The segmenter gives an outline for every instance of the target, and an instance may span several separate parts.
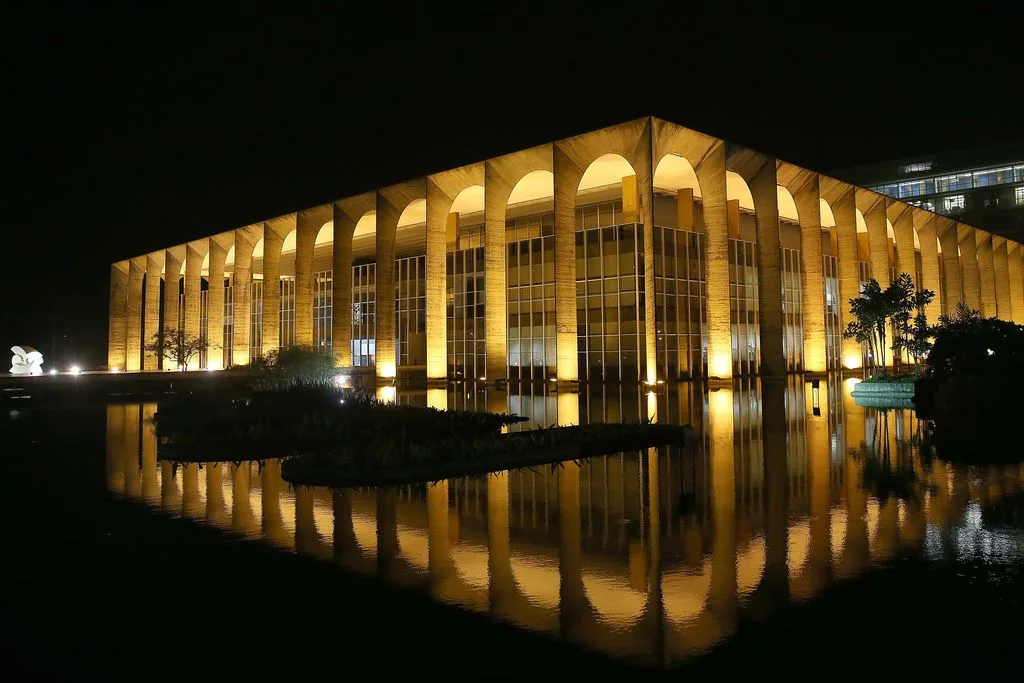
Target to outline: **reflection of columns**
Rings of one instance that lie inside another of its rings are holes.
[[[1024,247],[1016,243],[1007,243],[1010,297],[1012,312],[1012,320],[1018,324],[1024,324]]]
[[[306,486],[297,486],[295,490],[295,549],[298,553],[315,555],[317,548],[317,532],[314,519],[314,505],[313,488]]]
[[[736,495],[733,408],[733,389],[720,389],[709,393],[710,462],[711,473],[712,513],[714,536],[712,556],[710,595],[710,610],[719,619],[723,631],[729,632],[735,620],[737,604],[736,539]]]
[[[177,246],[165,250],[164,294],[163,329],[167,332],[172,332],[178,329],[181,269],[185,258],[185,246]],[[164,359],[165,367],[174,362]]]
[[[748,181],[756,212],[758,284],[758,320],[760,336],[760,370],[763,377],[784,377],[787,371],[782,342],[784,325],[781,292],[782,292],[780,239],[778,209],[777,163],[773,160],[759,155],[760,167]]]
[[[453,240],[448,239],[448,224],[453,221],[457,227],[458,215],[449,213],[453,199],[431,178],[427,182],[425,279],[426,283],[426,307],[425,316],[426,328],[427,380],[447,378],[447,352],[446,257],[447,251],[458,249],[457,234],[453,235]],[[487,376],[496,379],[500,376],[492,377],[488,371]]]
[[[225,267],[227,250],[233,240],[233,235],[229,234],[226,239],[222,236],[211,237],[209,241],[209,264],[207,304],[207,326],[206,333],[208,342],[207,355],[207,368],[218,369],[225,367],[225,354],[230,353],[230,349],[224,350],[223,345],[224,331]]]
[[[941,255],[943,267],[944,287],[942,313],[951,313],[956,307],[958,303],[964,300],[956,225],[952,220],[940,217],[936,219],[938,237],[942,252]]]
[[[161,505],[164,510],[168,510],[177,511],[179,506],[178,493],[175,481],[175,469],[171,462],[165,461],[160,461],[161,479]]]
[[[232,528],[239,531],[250,531],[252,524],[252,512],[249,499],[250,477],[250,465],[247,461],[239,464],[229,466],[232,479]]]
[[[157,475],[157,439],[153,417],[156,411],[156,403],[147,403],[142,406],[141,466],[142,470],[142,494],[148,502],[159,502],[159,491]]]
[[[188,463],[180,465],[179,469],[182,480],[182,513],[186,516],[198,518],[201,512],[201,503],[199,495],[198,482],[199,467],[197,463]]]
[[[233,299],[233,323],[232,334],[233,340],[232,361],[234,365],[248,365],[250,360],[251,328],[250,324],[251,308],[252,258],[255,244],[262,236],[262,223],[235,230],[234,240],[235,252],[234,256],[232,293]]]
[[[377,567],[379,576],[386,579],[389,575],[392,567],[399,554],[399,545],[397,533],[397,526],[396,503],[394,494],[384,489],[378,489],[376,496]]]
[[[860,280],[858,265],[859,257],[857,239],[857,228],[855,194],[854,188],[847,186],[831,204],[836,223],[837,245],[838,253],[837,258],[841,320],[840,329],[845,330],[846,325],[854,319],[849,305],[850,300],[859,296]],[[842,343],[842,362],[846,368],[856,368],[862,366],[862,353],[860,344],[854,339],[843,338]]]
[[[804,573],[813,580],[805,587],[814,591],[823,585],[827,577],[831,556],[830,480],[831,443],[829,422],[828,387],[825,380],[821,380],[815,388],[813,382],[805,388],[806,441],[809,473],[811,518],[809,560]]]
[[[1007,321],[1013,321],[1013,316],[1010,289],[1010,281],[1007,248],[1007,242],[1005,238],[993,235],[991,239],[993,258],[993,275],[996,298],[996,309],[998,317]]]
[[[576,462],[565,462],[557,471],[560,546],[559,551],[560,593],[560,627],[563,635],[574,634],[586,610],[586,595],[582,580],[582,546],[580,496],[580,465]]]
[[[427,407],[439,410],[447,410],[448,406],[448,396],[446,388],[435,388],[427,388]]]
[[[358,219],[350,216],[337,202],[334,207],[333,279],[332,292],[332,350],[335,367],[351,367],[351,340],[353,315],[352,296],[352,243],[356,223]]]
[[[957,224],[956,229],[958,237],[963,278],[963,292],[964,300],[972,309],[981,310],[981,299],[980,276],[975,233],[975,229],[967,225]]]
[[[508,470],[487,475],[488,568],[490,605],[492,613],[506,614],[505,601],[515,595],[516,588],[511,569],[511,560],[509,522],[509,475]]]
[[[269,352],[280,350],[280,305],[281,253],[286,230],[280,221],[269,221],[264,224],[264,239],[262,264],[263,286],[263,304],[262,355],[266,356]]]
[[[847,379],[843,384],[843,413],[845,417],[845,436],[844,481],[846,492],[847,511],[846,518],[846,531],[842,559],[837,571],[846,577],[859,573],[867,560],[868,552],[868,542],[866,518],[867,506],[867,499],[861,484],[862,480],[863,460],[854,457],[863,441],[866,430],[866,420],[865,409],[856,403],[851,392],[856,383]]]
[[[228,465],[224,463],[207,464],[204,469],[206,480],[206,519],[215,525],[222,525],[226,523],[226,511],[224,506],[223,487],[223,472]]]
[[[454,575],[451,557],[451,540],[449,534],[449,488],[447,479],[442,481],[427,484],[428,565],[430,589],[434,597],[443,599],[447,594],[446,585]]]
[[[200,337],[200,316],[201,276],[202,262],[207,248],[206,239],[198,242],[193,242],[186,245],[185,273],[184,330],[189,337]],[[194,370],[199,368],[199,358],[198,354],[189,361],[187,369]]]
[[[147,255],[145,286],[145,305],[143,331],[144,344],[149,344],[160,329],[160,292],[161,276],[164,260],[164,252],[160,251]],[[160,360],[157,354],[151,351],[145,351],[144,370],[157,370],[160,364]]]
[[[264,536],[271,539],[283,540],[285,536],[279,497],[282,484],[280,460],[269,460],[264,462],[261,474],[261,529]]]
[[[732,377],[731,322],[729,292],[729,241],[726,203],[725,144],[719,143],[705,157],[695,170],[702,193],[703,215],[705,227],[705,269],[707,322],[707,355],[709,376],[727,378]]]
[[[580,424],[579,395],[574,392],[560,392],[557,397],[557,407],[556,420],[558,425],[563,426],[576,425]]]
[[[333,552],[335,560],[342,560],[348,557],[358,547],[356,541],[352,518],[352,507],[351,492],[346,490],[332,490],[333,523]]]
[[[300,211],[297,216],[296,229],[296,246],[294,258],[295,292],[295,344],[300,347],[310,348],[314,345],[313,322],[313,286],[312,282],[315,241],[320,228],[328,219],[324,214],[323,209]]]
[[[109,309],[108,348],[107,363],[109,368],[121,368],[125,367],[127,352],[127,303],[129,274],[127,260],[119,263],[112,264],[111,271]]]
[[[991,235],[976,229],[976,245],[979,271],[982,314],[986,317],[997,317],[997,306],[993,251]]]
[[[141,335],[142,331],[143,277],[146,270],[146,257],[137,257],[130,260],[129,265],[128,292],[127,291],[126,360],[123,369],[133,372],[139,371],[141,367],[142,341]]]
[[[785,403],[786,384],[779,382],[767,382],[762,385],[763,462],[765,483],[765,505],[766,513],[765,534],[766,548],[765,579],[772,587],[771,594],[788,593],[788,573],[787,569],[789,481],[786,450],[787,424],[785,413]]]
[[[931,214],[915,210],[914,215],[915,224],[919,237],[922,265],[922,281],[919,286],[934,292],[935,296],[932,302],[926,306],[925,313],[929,323],[934,324],[942,310],[942,288],[940,279],[939,260],[936,229],[936,217]]]
[[[575,214],[576,198],[581,172],[567,153],[556,143],[553,148],[555,245],[555,305],[557,376],[558,380],[577,380],[579,376],[577,334],[575,224]]]
[[[800,187],[793,187],[792,195],[797,208],[801,234],[801,277],[803,348],[803,370],[810,372],[823,372],[827,370],[822,252],[822,234],[820,214],[820,199],[819,178],[817,174],[801,170],[794,182],[801,182]],[[781,299],[781,287],[773,291]]]
[[[124,428],[122,434],[123,441],[122,462],[124,470],[124,494],[129,497],[137,497],[140,493],[139,431],[140,421],[140,406],[133,404],[124,406]]]

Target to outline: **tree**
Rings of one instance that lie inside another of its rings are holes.
[[[147,352],[153,353],[174,363],[180,371],[185,371],[193,358],[211,346],[204,337],[193,335],[181,329],[158,330],[153,336],[151,341],[144,347]],[[212,348],[220,348],[215,343]]]
[[[850,300],[851,312],[854,318],[847,326],[844,337],[868,343],[870,353],[869,368],[872,372],[885,367],[885,355],[888,312],[885,294],[876,280],[872,279],[863,285],[860,296]]]
[[[885,368],[889,329],[892,326],[892,347],[895,354],[906,350],[913,358],[916,368],[919,359],[926,355],[930,346],[931,333],[923,308],[934,299],[934,292],[927,290],[917,291],[910,275],[903,272],[884,291],[874,278],[863,286],[860,296],[850,300],[850,308],[854,319],[848,323],[844,336],[868,344],[870,353],[869,369],[874,374]]]

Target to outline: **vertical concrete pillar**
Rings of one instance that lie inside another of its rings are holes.
[[[991,239],[993,258],[993,267],[997,314],[999,318],[1008,321],[1013,321],[1008,258],[1007,247],[1007,239],[992,234]]]
[[[956,227],[959,243],[962,272],[964,300],[972,309],[982,310],[980,275],[977,254],[977,246],[974,227],[958,223]]]
[[[143,326],[143,336],[144,344],[150,344],[160,329],[160,291],[161,275],[164,264],[164,251],[159,251],[147,255],[145,287],[145,318]],[[160,366],[160,360],[157,354],[151,351],[146,351],[144,359],[144,370],[158,370]]]
[[[353,215],[358,209],[348,210],[339,203],[335,203],[334,208],[333,281],[332,306],[332,349],[335,367],[351,367],[351,340],[353,316],[352,295],[352,249],[354,232],[359,216]],[[364,203],[372,209],[374,205],[373,194],[364,198]]]
[[[185,246],[179,246],[165,250],[164,287],[164,305],[162,326],[165,333],[171,333],[177,330],[179,317],[179,281],[181,277],[181,268],[185,258]],[[164,367],[166,368],[170,362],[164,359]]]
[[[885,204],[884,198],[863,190],[857,190],[857,204],[863,216],[867,230],[872,276],[884,290],[891,284]]]
[[[841,303],[841,312],[840,329],[845,330],[846,325],[854,320],[849,302],[859,296],[860,284],[860,276],[858,266],[859,256],[858,252],[855,189],[851,186],[841,186],[830,204],[836,222],[837,244],[837,261],[839,281],[839,296]],[[856,340],[844,338],[842,344],[842,362],[844,367],[852,369],[862,367],[862,354],[860,345]]]
[[[227,252],[233,242],[233,232],[228,234],[211,237],[209,241],[209,265],[208,280],[209,284],[207,304],[208,308],[206,333],[208,342],[207,357],[207,369],[218,370],[224,368],[226,355],[232,350],[223,348],[224,339],[225,269]]]
[[[124,368],[126,363],[127,347],[127,305],[129,272],[129,264],[127,260],[111,265],[108,330],[108,346],[107,365],[111,368]]]
[[[939,241],[942,251],[941,256],[943,265],[944,287],[942,312],[951,313],[961,301],[964,301],[957,231],[955,223],[950,219],[939,217],[936,221],[936,227]]]
[[[201,277],[202,263],[208,248],[208,240],[200,240],[186,245],[185,274],[185,333],[191,337],[198,337],[200,333],[201,285]],[[187,369],[192,370],[199,369],[199,358],[197,354],[189,363]]]
[[[981,308],[982,314],[986,317],[997,317],[997,306],[994,264],[994,257],[992,246],[991,235],[980,230],[976,230],[975,233],[980,282]]]
[[[825,330],[824,287],[821,241],[820,196],[820,182],[817,174],[801,169],[790,184],[790,190],[797,208],[801,234],[801,285],[803,348],[803,369],[807,372],[822,373],[827,371],[827,343]]]
[[[315,242],[320,229],[327,220],[324,209],[319,207],[316,209],[306,210],[298,212],[296,223],[296,244],[294,269],[295,279],[295,344],[300,347],[311,348],[314,344],[313,321],[313,267]]]
[[[579,379],[576,289],[575,221],[576,196],[582,172],[557,142],[553,150],[555,235],[555,308],[557,375],[558,381],[573,381]]]
[[[234,241],[235,246],[233,280],[233,336],[232,363],[236,366],[250,364],[250,346],[251,336],[250,331],[252,269],[253,251],[256,243],[262,236],[263,224],[256,224],[235,230]]]
[[[725,143],[717,143],[706,155],[695,170],[702,192],[703,214],[705,226],[705,277],[708,337],[707,342],[708,372],[711,377],[728,378],[732,376],[731,322],[729,293],[730,289],[729,282],[727,199],[726,188]]]
[[[121,369],[131,372],[141,371],[142,341],[143,291],[143,277],[146,272],[147,261],[145,256],[132,258],[129,262],[129,274],[127,298],[126,353],[125,365]]]
[[[887,200],[889,213],[893,216],[893,229],[895,237],[897,257],[897,274],[907,273],[916,281],[916,262],[913,219],[911,207],[900,202]]]
[[[396,206],[384,192],[377,191],[376,251],[376,375],[381,378],[392,378],[396,376],[397,362],[395,343],[395,244],[398,221],[405,206]]]
[[[642,230],[644,246],[644,283],[645,363],[646,381],[651,384],[656,383],[658,375],[656,302],[653,208],[654,204],[653,183],[653,132],[648,121],[640,143],[634,150],[635,155],[633,159],[635,172],[630,183],[623,177],[622,192],[623,196],[624,220],[628,220],[627,202],[635,203],[635,220]],[[575,289],[575,244],[573,240],[573,276]]]
[[[444,380],[447,376],[447,349],[446,292],[447,288],[446,255],[451,241],[451,249],[457,248],[457,234],[448,235],[451,227],[457,228],[458,215],[449,213],[453,198],[448,196],[433,179],[428,179],[426,192],[427,198],[425,275],[426,279],[426,327],[427,349],[427,380]],[[487,371],[487,377],[491,379],[502,379],[505,375],[493,376]],[[485,288],[489,287],[488,280],[485,273]],[[488,318],[491,312],[487,309]]]
[[[752,166],[749,173],[743,173],[750,189],[756,212],[758,284],[758,307],[761,356],[760,371],[763,378],[783,378],[787,371],[782,341],[783,337],[784,319],[782,307],[782,275],[778,205],[777,161],[756,154],[756,167]]]
[[[913,216],[919,238],[922,264],[922,281],[921,286],[925,289],[933,291],[935,295],[932,302],[925,307],[925,314],[930,324],[934,324],[942,310],[942,287],[940,279],[939,258],[935,215],[915,209]]]
[[[1008,252],[1008,269],[1012,318],[1017,324],[1024,324],[1024,247],[1015,242],[1008,242],[1007,246]]]
[[[281,251],[287,231],[280,221],[267,221],[264,226],[263,279],[263,322],[262,353],[265,357],[269,352],[280,350],[280,311]]]

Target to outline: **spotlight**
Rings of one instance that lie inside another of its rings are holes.
[[[71,366],[69,370],[69,373],[73,375],[79,375],[81,372],[80,368],[76,365],[75,366]]]

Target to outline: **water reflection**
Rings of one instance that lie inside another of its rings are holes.
[[[513,392],[472,390],[397,392],[394,401],[441,407],[513,411],[531,419],[515,429],[580,422],[634,420],[644,417],[693,425],[702,438],[692,448],[664,447],[564,464],[388,489],[335,490],[291,487],[281,480],[280,463],[172,467],[158,462],[151,404],[108,407],[106,477],[110,490],[158,508],[325,560],[395,585],[425,591],[438,600],[619,657],[660,667],[680,662],[728,638],[745,619],[762,619],[791,603],[813,599],[831,585],[906,554],[939,561],[962,556],[1007,563],[1024,559],[1019,509],[1024,466],[970,468],[946,464],[921,453],[922,426],[911,410],[880,411],[855,405],[848,385],[838,381],[805,382],[795,377],[785,384],[738,383],[708,394],[689,384],[662,387],[655,393],[611,385],[560,395],[542,387]],[[908,484],[902,488],[880,485],[895,478]]]

